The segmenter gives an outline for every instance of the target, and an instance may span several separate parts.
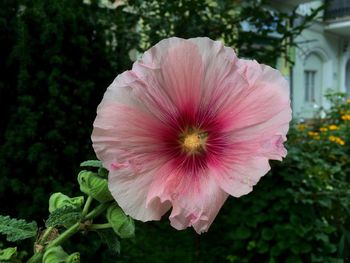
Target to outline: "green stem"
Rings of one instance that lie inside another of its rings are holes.
[[[39,242],[40,245],[44,245],[51,232],[54,228],[52,227],[48,227],[45,231],[42,237]]]
[[[94,230],[103,229],[112,228],[112,225],[109,223],[106,223],[102,224],[94,224],[90,225],[88,229],[90,230]]]
[[[43,252],[38,252],[40,253],[36,253],[26,262],[29,263],[41,263],[42,261],[43,256]]]
[[[45,249],[48,249],[52,247],[57,246],[61,244],[66,240],[79,231],[81,222],[79,221],[73,225],[55,239],[50,243],[49,244]],[[107,208],[110,204],[110,202],[106,203],[103,203],[99,205],[89,213],[85,216],[83,217],[82,221],[92,219],[96,217],[106,210]],[[36,253],[26,262],[29,263],[41,263],[43,255],[43,251],[41,252]],[[92,200],[92,197],[90,201],[88,197],[83,209],[83,213],[87,213],[88,210]],[[46,240],[48,236],[52,229],[48,228],[45,232],[44,234],[41,242],[43,242],[43,244],[44,236]],[[102,225],[104,225],[103,229],[104,228],[107,228],[107,224],[103,224],[98,224],[101,225],[97,227],[102,227]]]
[[[60,245],[62,243],[67,239],[69,238],[77,232],[79,231],[81,222],[77,222],[59,236],[48,245],[47,248],[49,248]],[[101,204],[94,209],[88,214],[84,217],[82,221],[83,221],[95,218],[97,216],[105,210],[109,205],[109,203],[105,203]],[[87,202],[85,203],[88,203],[88,199]]]
[[[69,238],[77,232],[79,231],[80,226],[80,222],[77,222],[65,231],[54,240],[47,246],[47,249],[52,247],[57,246],[64,242],[65,240]]]
[[[90,206],[93,199],[91,196],[88,196],[88,198],[85,203],[82,213],[82,214],[83,219],[88,212]]]
[[[104,211],[105,211],[110,204],[111,203],[103,203],[99,205],[84,217],[84,220],[87,220],[92,219],[96,217],[102,213]]]

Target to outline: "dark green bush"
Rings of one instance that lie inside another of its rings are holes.
[[[131,62],[127,51],[136,46],[138,37],[135,32],[129,30],[135,26],[137,17],[120,9],[114,10],[98,7],[97,2],[87,5],[81,1],[61,0],[40,0],[26,1],[1,1],[2,21],[0,25],[1,37],[1,68],[4,75],[0,82],[1,106],[3,113],[0,138],[0,199],[16,199],[16,206],[4,202],[1,207],[2,213],[22,217],[35,216],[40,221],[46,213],[45,201],[52,191],[60,189],[71,193],[78,165],[82,160],[94,158],[90,140],[90,135],[97,106],[106,88],[116,75],[130,66]]]

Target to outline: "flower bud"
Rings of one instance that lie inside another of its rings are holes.
[[[59,192],[58,192],[51,195],[49,201],[49,212],[51,213],[57,209],[65,206],[76,207],[81,207],[84,202],[84,197],[82,196],[75,197],[71,198]]]
[[[78,252],[76,252],[68,256],[67,260],[65,261],[68,263],[80,263],[80,253]]]
[[[108,188],[108,183],[106,179],[100,177],[95,173],[88,171],[83,170],[79,173],[78,177],[78,181],[80,186],[80,190],[85,193],[92,197],[100,202],[106,202],[112,200],[113,200],[113,198]]]
[[[61,246],[58,246],[50,248],[44,254],[42,262],[45,263],[80,263],[80,254],[77,252],[70,255],[69,255],[65,252]]]
[[[106,217],[108,221],[112,226],[113,230],[122,238],[129,238],[134,236],[135,228],[134,222],[132,218],[126,215],[122,209],[115,203],[114,202],[107,210]]]

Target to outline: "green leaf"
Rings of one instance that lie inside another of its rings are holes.
[[[65,252],[61,246],[57,246],[55,247],[49,248],[45,253],[43,257],[43,263],[79,263],[80,261],[80,254],[77,252],[70,255],[69,255]]]
[[[68,258],[68,254],[65,252],[61,246],[57,246],[55,247],[49,248],[45,253],[43,257],[42,263],[66,263],[66,259]]]
[[[64,206],[53,211],[46,222],[46,227],[50,227],[63,226],[67,228],[75,223],[81,219],[81,215],[82,211],[81,208],[78,207]]]
[[[235,238],[240,239],[246,239],[250,237],[251,233],[250,229],[244,226],[241,226],[237,228],[234,233],[235,237]]]
[[[82,196],[75,197],[71,198],[59,192],[58,192],[51,195],[49,201],[49,212],[51,213],[57,209],[65,206],[76,207],[78,208],[81,207],[84,202],[84,197]]]
[[[124,212],[117,204],[113,203],[107,210],[106,215],[106,217],[108,221],[112,226],[113,230],[122,238],[129,238],[134,236],[135,231],[135,227],[133,219],[125,214]]]
[[[101,161],[97,160],[88,160],[83,162],[79,165],[82,167],[91,167],[102,168],[103,166]]]
[[[111,251],[117,254],[120,254],[120,250],[121,248],[119,239],[115,232],[111,229],[100,229],[102,230],[98,230],[97,232],[101,239],[108,247]]]
[[[9,248],[5,248],[7,249],[0,250],[0,261],[1,259],[0,263],[2,261],[7,261],[11,260],[12,257],[16,254],[17,250],[17,248],[15,247],[11,247]]]
[[[0,233],[7,235],[7,240],[11,242],[13,242],[29,238],[36,236],[37,232],[37,225],[34,221],[29,223],[22,219],[12,219],[8,216],[4,216],[0,215]]]
[[[262,238],[265,240],[270,240],[272,239],[274,234],[273,231],[273,230],[266,228],[265,227],[262,231]]]
[[[291,255],[293,256],[289,256],[286,260],[285,263],[302,263],[301,259],[297,256],[295,255]]]

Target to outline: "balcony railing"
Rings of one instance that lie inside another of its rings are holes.
[[[325,19],[326,21],[337,20],[345,20],[350,19],[350,0],[327,0],[326,2]]]

